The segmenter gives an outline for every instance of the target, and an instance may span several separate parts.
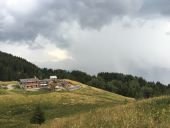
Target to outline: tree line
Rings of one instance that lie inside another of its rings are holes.
[[[64,70],[59,69],[57,70],[47,69],[43,69],[46,73],[47,76],[46,77],[53,74],[56,74],[59,79],[69,79],[73,80],[78,81],[85,84],[108,91],[112,92],[125,96],[136,98],[136,99],[141,98],[147,98],[157,96],[165,95],[169,95],[170,93],[170,83],[169,85],[165,85],[158,81],[159,82],[150,82],[145,80],[144,78],[130,75],[126,75],[121,73],[113,73],[103,72],[99,73],[95,76],[92,76],[84,72],[76,70],[71,71],[71,72]]]
[[[99,73],[95,76],[92,76],[84,72],[76,70],[71,71],[71,72],[64,70],[61,69],[55,70],[43,68],[42,71],[43,72],[45,76],[42,77],[46,78],[50,76],[55,74],[60,79],[69,79],[81,82],[82,83],[105,90],[116,93],[122,95],[130,97],[139,98],[147,98],[155,96],[166,95],[170,94],[170,85],[167,86],[163,84],[160,82],[149,82],[144,79],[141,77],[134,76],[130,75],[126,75],[121,73],[113,73],[103,72]]]
[[[39,68],[35,65],[27,61],[26,60],[19,57],[14,56],[10,54],[5,53],[0,51],[0,81],[7,81],[14,80],[18,80],[22,78],[33,77],[34,75],[41,76],[42,72],[40,68]]]
[[[13,56],[13,55],[2,52],[0,52],[0,81],[3,81],[18,80],[22,78],[28,78],[36,76],[41,79],[45,78],[49,78],[49,76],[54,75],[55,75],[60,79],[69,79],[81,82],[90,86],[91,86],[119,94],[130,97],[139,98],[148,98],[154,96],[166,95],[170,94],[170,85],[166,86],[160,82],[149,82],[142,78],[143,77],[138,77],[130,75],[126,75],[121,73],[115,73],[101,72],[94,76],[92,76],[84,72],[76,70],[70,71],[59,69],[56,70],[44,68],[42,69],[31,63],[19,57]]]

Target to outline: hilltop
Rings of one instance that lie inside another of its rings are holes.
[[[169,128],[170,124],[170,96],[165,96],[157,97],[149,99],[141,100],[136,100],[132,98],[125,97],[114,93],[109,92],[93,87],[80,83],[76,81],[65,79],[67,81],[72,83],[72,85],[79,85],[81,88],[78,90],[71,91],[51,92],[45,92],[41,91],[35,92],[31,92],[25,91],[21,89],[8,90],[0,89],[0,126],[4,128],[24,128],[22,127],[31,128],[38,128],[36,127],[45,128],[83,128],[99,128],[103,127],[110,128],[116,127],[125,128],[137,128],[135,127],[141,128],[145,127],[150,128]],[[41,104],[40,105],[45,113],[46,121],[43,125],[40,126],[31,124],[29,121],[37,104]],[[17,83],[15,82],[7,82],[6,85],[10,83]]]
[[[19,128],[28,127],[26,128],[36,127],[35,125],[31,125],[29,121],[37,104],[40,104],[42,108],[45,113],[46,118],[46,122],[48,122],[52,121],[57,118],[65,118],[79,114],[80,114],[96,110],[96,109],[109,107],[124,104],[128,102],[132,102],[136,101],[132,98],[125,97],[117,94],[112,93],[99,89],[74,81],[70,80],[65,80],[70,82],[74,85],[80,85],[81,89],[73,91],[50,92],[31,92],[25,91],[21,89],[10,90],[4,90],[0,89],[4,93],[0,93],[0,126],[4,128],[11,128],[15,127]]]

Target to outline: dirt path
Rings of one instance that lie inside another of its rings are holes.
[[[16,84],[10,84],[8,85],[7,86],[8,90],[13,90],[14,89],[14,85]]]

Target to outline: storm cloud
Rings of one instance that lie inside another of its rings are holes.
[[[169,33],[170,29],[169,25],[170,9],[170,0],[61,0],[0,0],[0,49],[18,56],[21,56],[42,67],[62,68],[70,70],[73,69],[80,69],[89,73],[94,74],[100,71],[131,73],[135,75],[140,75],[149,80],[159,80],[165,83],[170,82],[167,77],[162,77],[165,71],[166,76],[170,75],[170,62],[168,59],[170,54],[169,50],[170,46],[169,41]]]
[[[132,18],[140,18],[140,16],[151,18],[158,15],[165,16],[169,16],[170,8],[170,4],[169,0],[126,0],[71,0],[73,1],[67,0],[61,0],[63,1],[55,0],[25,0],[22,2],[19,0],[1,0],[0,5],[1,9],[0,10],[0,40],[3,41],[9,40],[16,41],[20,41],[24,40],[28,41],[33,40],[40,34],[53,40],[57,40],[58,43],[64,43],[69,42],[64,38],[62,33],[60,33],[60,28],[63,23],[71,22],[75,21],[79,23],[82,28],[99,29],[104,26],[112,22],[112,20],[117,19],[121,20],[123,16],[128,16]]]

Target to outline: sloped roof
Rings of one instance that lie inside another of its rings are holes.
[[[36,78],[29,78],[27,79],[20,79],[21,84],[22,83],[31,82],[36,82],[40,80]]]
[[[42,83],[46,82],[50,82],[52,80],[48,79],[42,79],[44,80],[39,80],[40,84],[42,81]]]

